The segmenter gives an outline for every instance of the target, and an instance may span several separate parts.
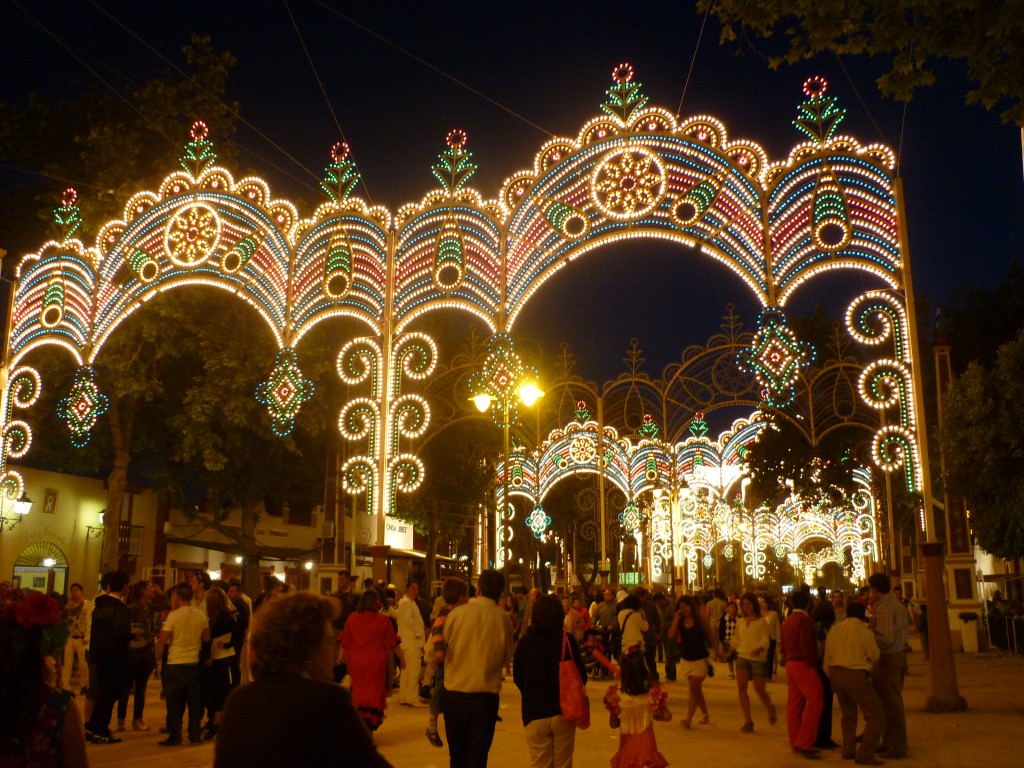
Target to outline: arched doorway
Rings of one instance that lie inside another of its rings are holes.
[[[64,553],[55,545],[49,542],[36,542],[25,548],[18,556],[15,561],[12,580],[14,586],[46,593],[55,592],[65,596],[68,588],[68,564]]]

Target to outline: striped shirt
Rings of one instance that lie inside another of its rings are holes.
[[[876,640],[883,654],[900,652],[906,650],[909,620],[906,607],[890,593],[874,606],[871,622],[871,628],[876,632]]]

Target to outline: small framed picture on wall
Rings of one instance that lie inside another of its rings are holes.
[[[55,514],[57,507],[58,489],[47,488],[45,491],[43,507],[43,513]]]

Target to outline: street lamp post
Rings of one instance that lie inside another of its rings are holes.
[[[503,508],[500,512],[504,533],[502,547],[502,562],[507,573],[511,560],[511,517],[508,513],[509,506],[510,436],[512,422],[517,414],[517,402],[529,407],[545,394],[537,384],[537,374],[533,369],[525,365],[515,350],[512,338],[506,334],[497,334],[488,341],[488,353],[483,369],[474,373],[470,380],[471,399],[481,414],[491,410],[503,429],[502,502]],[[496,555],[498,546],[496,540],[491,554]]]

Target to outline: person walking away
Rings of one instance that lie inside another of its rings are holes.
[[[117,711],[118,731],[125,731],[129,695],[134,694],[132,730],[145,731],[149,730],[143,719],[148,681],[155,667],[154,646],[154,639],[159,630],[157,616],[151,609],[151,600],[154,589],[150,581],[145,580],[134,583],[129,594],[129,619],[133,637],[129,643],[130,678],[129,683],[120,695]]]
[[[248,638],[252,615],[251,600],[243,593],[240,579],[232,578],[228,583],[227,597],[235,609],[236,615],[236,623],[232,638],[231,645],[235,652],[229,659],[229,691],[244,682],[249,682],[248,658]]]
[[[727,662],[729,671],[729,679],[735,679],[735,671],[734,667],[736,656],[734,640],[738,622],[738,606],[736,602],[728,602],[725,614],[721,619],[718,626],[719,650],[722,659]]]
[[[437,723],[441,710],[443,689],[445,644],[443,632],[443,628],[448,615],[456,606],[468,603],[468,584],[459,578],[447,578],[442,587],[442,594],[444,604],[437,614],[432,624],[430,638],[431,658],[428,663],[434,666],[433,684],[431,690],[428,726],[426,733],[429,743],[441,749],[444,745],[438,733]]]
[[[756,597],[751,593],[746,593],[740,599],[740,609],[744,616],[738,620],[735,639],[737,660],[736,665],[736,678],[740,707],[745,720],[741,728],[741,732],[753,732],[754,726],[751,715],[749,696],[747,690],[748,682],[753,679],[755,691],[758,697],[766,707],[770,724],[774,725],[777,719],[776,710],[766,689],[766,684],[769,674],[767,657],[769,640],[767,620],[760,616],[760,608]]]
[[[532,613],[533,619],[530,629],[521,639],[515,651],[513,666],[513,678],[522,695],[522,717],[526,735],[526,742],[532,768],[572,768],[576,724],[565,720],[560,706],[559,665],[563,659],[563,641],[568,647],[568,653],[575,662],[584,685],[588,678],[579,647],[573,635],[563,630],[563,609],[555,596],[545,595],[538,598]]]
[[[193,606],[193,592],[190,584],[183,582],[171,591],[171,610],[160,632],[160,642],[168,648],[163,674],[167,709],[166,716],[167,739],[157,743],[161,746],[177,746],[182,744],[182,723],[186,705],[188,713],[188,732],[190,744],[198,744],[201,740],[202,698],[199,663],[202,644],[210,640],[209,620],[206,612]]]
[[[391,690],[391,677],[388,664],[398,645],[398,640],[391,620],[382,612],[382,598],[375,588],[368,588],[361,595],[356,612],[349,617],[340,636],[341,647],[337,653],[337,664],[346,663],[351,681],[351,694],[352,702],[370,732],[376,731],[383,722],[387,696]],[[406,665],[403,652],[398,648],[399,666],[403,671]]]
[[[814,623],[807,611],[809,604],[809,595],[803,591],[796,591],[790,596],[792,611],[780,628],[780,653],[785,660],[788,685],[787,708],[787,721],[789,741],[792,751],[809,759],[820,759],[820,751],[814,747],[823,706],[823,690],[818,674],[818,652],[817,639]]]
[[[420,707],[428,706],[419,699],[419,683],[422,665],[423,648],[425,640],[425,626],[417,602],[420,587],[416,581],[408,580],[405,593],[397,607],[398,636],[405,660],[405,666],[400,675],[400,704],[405,706]]]
[[[67,604],[62,612],[62,616],[68,623],[69,636],[64,648],[63,661],[63,686],[65,690],[73,690],[71,683],[73,667],[77,660],[78,670],[78,690],[84,694],[89,684],[88,665],[85,656],[88,642],[89,628],[89,613],[92,603],[84,598],[84,591],[81,583],[73,583],[70,587],[70,596]]]
[[[684,728],[689,729],[695,712],[699,708],[702,713],[701,725],[710,723],[708,708],[702,690],[702,685],[708,674],[709,664],[709,634],[701,618],[699,610],[693,597],[684,595],[677,602],[677,609],[668,633],[669,637],[678,649],[679,662],[678,671],[682,678],[687,681],[689,690],[687,715],[681,722]]]
[[[90,657],[94,664],[98,683],[98,693],[91,717],[85,728],[86,739],[92,743],[117,743],[121,740],[110,732],[110,723],[114,707],[130,678],[129,643],[133,637],[128,609],[124,602],[124,595],[129,583],[129,575],[121,571],[105,573],[101,581],[102,592],[94,601],[90,622]]]
[[[208,697],[206,703],[209,714],[209,718],[203,738],[208,740],[216,737],[226,698],[230,688],[230,662],[235,653],[232,643],[237,624],[234,607],[221,588],[213,587],[206,594],[206,612],[210,627],[210,635],[209,646],[202,655],[203,662],[200,671],[201,679],[205,679],[206,683],[203,687]]]
[[[636,646],[623,645],[621,671],[621,685],[613,684],[608,688],[604,697],[604,705],[608,709],[610,727],[620,729],[619,749],[611,760],[612,768],[663,768],[669,764],[666,758],[658,751],[654,732],[653,723],[656,718],[667,719],[667,710],[664,706],[668,695],[656,684],[652,684],[648,669],[640,651]]]
[[[392,768],[377,750],[369,733],[352,704],[348,690],[331,682],[337,653],[336,635],[330,622],[338,607],[335,601],[304,591],[281,596],[263,604],[251,633],[253,682],[235,689],[228,698],[215,749],[213,768],[279,768],[284,765],[306,768]]]
[[[478,596],[452,611],[445,622],[443,633],[446,646],[442,709],[444,713],[451,768],[482,768],[486,766],[498,713],[502,668],[512,656],[512,626],[508,615],[497,606],[504,588],[504,576],[496,570],[489,569],[481,572],[478,583]]]
[[[840,746],[833,739],[833,702],[834,698],[830,678],[824,673],[823,664],[825,643],[829,632],[836,622],[835,603],[827,596],[822,594],[817,604],[812,607],[811,614],[815,627],[818,650],[818,660],[817,669],[823,692],[823,706],[818,728],[817,738],[814,745],[818,749],[834,749]],[[843,605],[842,613],[845,620],[846,613]]]
[[[908,748],[905,715],[902,693],[906,663],[906,654],[908,627],[908,614],[905,606],[890,593],[890,578],[885,573],[876,573],[869,577],[870,595],[869,599],[872,610],[871,627],[875,634],[881,653],[873,683],[885,711],[886,723],[882,738],[882,757],[896,759],[908,757]]]
[[[767,595],[761,595],[758,599],[761,617],[767,621],[769,635],[768,660],[768,680],[772,679],[777,671],[778,661],[777,648],[781,623],[780,615],[771,597]]]
[[[659,657],[663,659],[665,666],[665,680],[673,683],[676,679],[676,672],[677,654],[675,636],[666,631],[664,631],[659,641]],[[675,614],[676,606],[671,604],[664,593],[658,591],[653,598],[654,602],[658,609],[662,627],[667,628],[671,626]]]
[[[865,621],[865,606],[852,601],[847,607],[847,619],[834,625],[826,640],[823,664],[839,703],[842,716],[842,759],[855,759],[856,765],[883,765],[882,761],[875,759],[875,751],[885,726],[885,713],[882,703],[870,682],[871,671],[882,653]],[[857,708],[864,716],[865,726],[859,745],[857,741]]]
[[[707,603],[708,621],[708,626],[716,631],[710,639],[713,645],[713,654],[716,661],[724,661],[717,632],[722,618],[725,614],[727,604],[724,591],[720,588],[714,588],[711,593],[712,597]]]
[[[620,656],[625,654],[627,649],[635,647],[640,650],[642,659],[644,657],[644,635],[648,630],[648,626],[646,616],[642,610],[641,600],[636,594],[627,595],[619,603],[619,611],[617,617],[621,646]]]
[[[650,670],[654,682],[659,682],[660,676],[656,661],[656,653],[662,630],[660,619],[660,614],[649,593],[645,587],[637,587],[635,593],[641,602],[641,607],[647,622],[647,628],[644,632],[644,656]]]

